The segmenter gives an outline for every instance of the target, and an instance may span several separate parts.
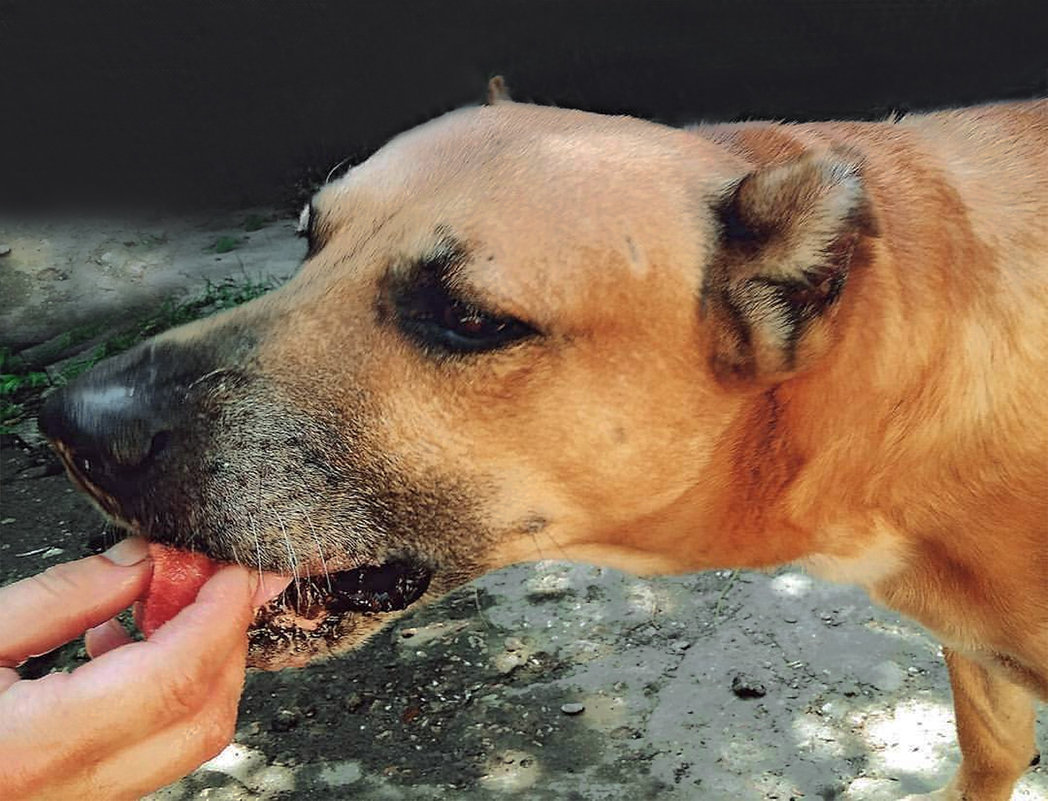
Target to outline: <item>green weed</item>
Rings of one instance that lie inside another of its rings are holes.
[[[214,253],[223,254],[234,250],[244,243],[244,239],[228,235],[223,235],[216,240],[208,249]]]
[[[265,225],[266,221],[261,215],[255,214],[249,214],[245,219],[243,224],[244,230],[250,232],[259,230]]]

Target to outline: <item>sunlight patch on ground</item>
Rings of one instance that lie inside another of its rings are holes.
[[[1043,774],[1036,776],[1033,774],[1027,774],[1020,781],[1014,792],[1012,801],[1043,801],[1048,795],[1046,792],[1044,778]]]
[[[628,585],[625,599],[628,607],[633,612],[651,616],[673,613],[678,606],[667,588],[657,584],[640,581],[635,581]]]
[[[810,577],[804,574],[789,572],[774,577],[769,583],[771,590],[778,595],[788,597],[801,597],[810,591],[814,583]]]
[[[528,593],[541,595],[562,593],[570,589],[571,584],[569,573],[561,563],[547,560],[539,562],[534,565],[534,572],[526,581]]]
[[[581,717],[582,723],[588,727],[599,731],[608,732],[626,724],[629,720],[632,712],[626,699],[620,696],[612,696],[600,694],[589,694],[581,699],[586,711]]]
[[[480,778],[480,785],[487,790],[495,792],[518,793],[533,786],[542,773],[539,762],[533,755],[523,751],[507,750],[494,755],[489,761],[485,772]]]
[[[232,743],[217,755],[202,765],[200,769],[219,772],[237,779],[242,782],[246,782],[252,774],[267,764],[267,760],[261,752],[237,743]]]
[[[237,743],[232,743],[215,757],[202,765],[196,773],[216,772],[233,778],[249,790],[263,798],[268,798],[294,792],[297,788],[296,776],[290,768],[280,765],[268,765],[266,757],[262,752]]]
[[[910,699],[883,713],[871,715],[863,726],[865,739],[871,746],[871,764],[875,764],[880,773],[908,773],[921,778],[945,783],[955,767],[951,762],[957,758],[953,710],[946,702]]]
[[[825,719],[812,714],[806,714],[797,718],[793,724],[793,731],[798,747],[812,752],[817,756],[825,758],[849,756],[847,745],[847,736]]]

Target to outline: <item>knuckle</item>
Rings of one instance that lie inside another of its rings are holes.
[[[29,581],[41,593],[56,599],[63,599],[71,593],[77,591],[80,587],[76,572],[68,562],[50,567],[43,572],[30,577]]]
[[[207,683],[192,671],[181,671],[168,676],[159,688],[159,697],[161,706],[166,710],[168,714],[177,719],[193,714],[204,704],[207,694]]]

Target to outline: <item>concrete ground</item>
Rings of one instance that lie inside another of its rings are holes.
[[[841,799],[879,801],[933,789],[947,780],[957,761],[948,683],[937,644],[917,627],[871,604],[859,590],[819,582],[788,566],[773,575],[720,572],[649,580],[587,566],[551,561],[501,570],[412,613],[353,653],[305,669],[248,675],[235,743],[195,773],[150,799],[566,799]],[[206,281],[279,278],[292,273],[305,248],[293,235],[294,220],[258,209],[196,218],[0,222],[0,298],[0,343],[47,364],[74,355],[165,298],[201,291]],[[27,424],[4,448],[0,518],[0,584],[37,571],[58,560],[75,558],[113,535],[51,466]],[[1014,797],[1023,801],[1048,798],[1048,769],[1031,769]],[[1046,720],[1038,730],[1041,749],[1048,747]],[[72,645],[63,666],[83,658]]]

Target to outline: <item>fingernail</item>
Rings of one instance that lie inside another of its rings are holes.
[[[255,574],[256,587],[251,604],[255,607],[261,607],[279,595],[291,582],[292,578],[272,573]]]
[[[102,554],[107,559],[117,565],[128,566],[140,563],[148,556],[148,545],[144,539],[137,537],[129,537],[117,543]]]
[[[85,633],[85,646],[88,654],[92,659],[118,646],[128,639],[126,631],[120,623],[113,618],[104,623],[89,629]]]

